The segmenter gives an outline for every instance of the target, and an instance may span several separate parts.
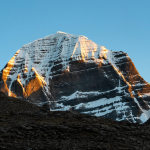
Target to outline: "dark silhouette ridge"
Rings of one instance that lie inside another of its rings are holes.
[[[73,111],[53,111],[55,112],[48,111],[47,105],[46,107],[42,108],[25,101],[11,97],[6,96],[4,93],[0,92],[0,149],[3,150],[25,150],[30,149],[39,150],[84,150],[86,149],[93,150],[150,150],[150,126],[146,124],[131,123],[127,121],[122,121],[118,122],[111,119],[106,118],[87,115],[83,114]]]

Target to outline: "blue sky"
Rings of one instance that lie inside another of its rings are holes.
[[[39,38],[61,31],[73,34],[83,35],[87,37],[96,43],[105,46],[107,49],[115,51],[123,51],[127,53],[134,63],[137,69],[143,78],[150,83],[150,70],[149,66],[150,62],[150,18],[150,0],[1,0],[0,3],[0,70],[4,67],[7,62],[11,59],[17,50],[21,48],[22,46]]]

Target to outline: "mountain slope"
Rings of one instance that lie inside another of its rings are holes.
[[[57,102],[54,110],[67,110],[71,108],[82,113],[89,113],[98,116],[102,116],[118,120],[128,120],[134,122],[145,122],[149,117],[150,86],[139,74],[132,61],[126,53],[120,51],[118,52],[108,50],[104,47],[93,42],[84,36],[69,34],[62,32],[56,32],[58,33],[34,41],[25,45],[19,50],[15,54],[2,71],[0,79],[0,90],[9,96],[21,98],[38,105],[49,104],[53,101]]]

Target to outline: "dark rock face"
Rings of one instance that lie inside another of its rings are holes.
[[[150,119],[149,119],[143,124],[150,125]]]
[[[52,101],[55,101],[53,109],[56,111],[62,111],[70,109],[80,112],[97,116],[102,116],[116,120],[127,120],[131,122],[135,122],[144,123],[150,116],[149,108],[150,94],[150,86],[139,74],[132,61],[126,53],[120,51],[116,52],[111,51],[102,46],[98,45],[85,37],[58,32],[56,34],[40,39],[28,44],[24,45],[21,49],[17,51],[13,58],[7,64],[0,75],[0,90],[9,96],[16,97],[29,101],[37,105],[42,105],[46,104],[51,107],[52,105]]]
[[[24,150],[31,149],[38,150],[40,149],[47,150],[51,149],[52,150],[60,149],[69,150],[67,149],[82,150],[88,149],[93,150],[118,150],[122,149],[131,150],[146,150],[150,149],[150,126],[145,124],[131,123],[127,121],[121,121],[119,122],[114,120],[101,117],[92,116],[84,114],[80,114],[74,111],[57,111],[51,112],[25,101],[11,97],[11,98],[0,92],[0,149],[5,150],[15,149]]]

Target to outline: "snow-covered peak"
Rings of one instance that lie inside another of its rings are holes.
[[[114,60],[115,60],[112,54],[112,51],[107,50],[106,48],[95,43],[86,37],[81,35],[75,35],[66,33],[59,31],[56,33],[39,39],[25,45],[20,49],[17,52],[14,56],[8,63],[7,68],[5,68],[3,72],[7,72],[3,75],[6,83],[8,77],[10,77],[12,81],[10,85],[16,80],[20,83],[21,87],[27,83],[24,79],[24,74],[26,74],[26,76],[31,76],[35,73],[38,78],[39,80],[40,78],[40,83],[41,85],[41,80],[44,85],[50,86],[49,85],[49,81],[50,77],[52,80],[54,73],[55,75],[57,74],[65,71],[70,72],[70,66],[72,61],[78,61],[82,60],[86,63],[94,63],[97,65],[105,64],[109,64],[109,62],[115,65]],[[18,65],[21,68],[15,68],[17,71],[10,74],[10,71],[13,70],[13,67]],[[60,69],[56,70],[52,68],[57,68],[58,65]],[[6,88],[9,92],[8,88]]]
[[[66,32],[58,31],[55,33],[67,34]]]
[[[53,53],[51,52],[54,51],[53,56],[54,54],[64,59],[68,59],[73,58],[77,60],[81,60],[81,59],[85,60],[89,60],[91,58],[97,59],[101,56],[106,58],[106,53],[110,51],[106,49],[106,48],[95,43],[86,37],[81,35],[76,35],[70,34],[63,32],[59,31],[54,34],[39,39],[25,45],[21,48],[19,54],[20,52],[22,56],[22,53],[26,52],[29,54],[32,50],[34,54],[35,53],[38,51],[40,54],[42,50],[43,51],[48,51],[49,53]]]
[[[128,103],[134,101],[139,110],[146,115],[141,116],[146,120],[149,116],[148,107],[143,104],[142,108],[140,103],[141,99],[138,99],[138,95],[146,94],[144,91],[139,94],[139,89],[142,83],[146,84],[142,78],[141,78],[127,54],[123,52],[116,52],[106,49],[106,47],[99,45],[82,35],[75,35],[59,31],[54,34],[46,36],[25,45],[20,49],[16,53],[7,64],[0,74],[0,81],[2,81],[0,85],[0,90],[9,95],[15,97],[19,97],[30,100],[34,103],[43,105],[43,103],[54,99],[59,101],[60,105],[59,109],[64,106],[68,109],[68,107],[73,105],[80,109],[81,104],[87,102],[87,107],[90,112],[96,113],[96,115],[102,116],[111,113],[115,108],[117,113],[116,120],[121,112],[124,115],[119,119],[124,119],[125,113],[127,111],[132,110],[131,105],[125,106]],[[135,112],[134,115],[137,119],[137,115]],[[106,113],[102,111],[106,109]],[[149,87],[149,93],[150,91],[150,85]],[[109,93],[107,97],[105,96]]]
[[[52,61],[51,67],[53,67],[53,63],[58,62],[60,62],[62,66],[62,71],[65,70],[69,71],[69,62],[72,61],[78,61],[82,60],[86,63],[107,64],[110,63],[114,65],[116,68],[115,64],[115,60],[113,56],[112,51],[108,50],[103,46],[101,46],[95,43],[86,37],[81,35],[78,35],[70,34],[63,32],[59,31],[54,34],[39,39],[25,45],[20,49],[14,59],[14,64],[18,60],[23,60],[25,64],[24,68],[29,71],[33,68],[41,75],[45,72],[42,68],[42,66],[47,64]],[[47,74],[50,74],[51,71],[49,69],[51,68],[47,69],[49,70]]]

